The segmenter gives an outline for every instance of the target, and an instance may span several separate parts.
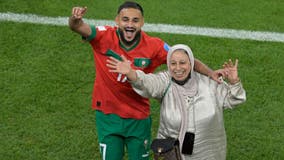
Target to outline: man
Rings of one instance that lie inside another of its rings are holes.
[[[166,57],[169,46],[159,38],[149,36],[144,32],[141,29],[144,24],[143,9],[137,2],[124,2],[118,9],[117,15],[115,19],[117,26],[113,27],[109,26],[96,26],[87,24],[83,22],[82,18],[86,12],[86,7],[74,7],[72,10],[72,15],[69,19],[69,25],[72,30],[80,34],[83,38],[89,42],[93,49],[94,57],[96,68],[96,77],[94,85],[93,100],[92,106],[96,111],[96,124],[101,153],[103,160],[119,160],[123,158],[125,146],[128,151],[128,156],[130,160],[145,160],[149,159],[149,149],[151,134],[151,124],[149,100],[142,97],[135,93],[124,75],[115,73],[110,73],[105,61],[111,56],[117,59],[121,60],[121,55],[125,56],[132,64],[133,68],[142,70],[146,73],[152,72],[160,65],[166,63]],[[212,75],[217,79],[213,71],[197,60],[195,69],[199,72],[208,75]]]

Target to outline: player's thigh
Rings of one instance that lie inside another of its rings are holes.
[[[105,136],[117,134],[120,134],[124,132],[123,123],[124,120],[117,115],[113,114],[104,114],[104,113],[100,111],[96,111],[96,115],[95,119],[96,123],[96,127],[98,134],[99,140],[102,140]]]
[[[104,138],[100,143],[100,152],[103,160],[122,160],[122,159],[124,155],[124,141],[122,137],[114,135],[110,135],[105,137]]]
[[[149,147],[148,142],[147,142],[143,139],[133,137],[127,140],[127,147],[129,160],[149,160]]]
[[[104,159],[102,160],[121,160],[123,156],[124,152],[124,147],[125,145],[123,136],[120,135],[123,130],[123,125],[122,121],[123,121],[119,116],[112,114],[105,114],[99,111],[96,111],[96,127],[98,135],[98,140],[100,144],[100,150],[101,154]]]
[[[129,128],[128,131],[127,137],[125,141],[127,147],[129,160],[148,160],[149,158],[149,154],[151,138],[151,118],[146,118],[148,119],[133,121],[128,123]]]

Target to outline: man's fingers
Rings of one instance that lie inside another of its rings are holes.
[[[82,18],[85,13],[86,13],[87,9],[87,7],[73,7],[72,11],[72,15],[73,17],[78,19]]]
[[[81,14],[85,14],[87,10],[87,9],[86,5],[85,7],[81,8]]]
[[[109,57],[110,60],[117,63],[120,62],[119,60],[113,57]]]
[[[235,64],[236,69],[238,66],[238,59],[236,59]]]
[[[123,55],[121,55],[122,61],[124,62],[128,61],[126,57]]]
[[[118,72],[117,65],[115,64],[108,63],[105,65],[109,68],[109,72]]]
[[[231,59],[230,58],[228,63],[231,68],[233,65],[233,63]]]
[[[226,62],[224,62],[223,67],[224,68],[228,67],[228,63]]]
[[[224,62],[223,67],[223,68],[232,67],[238,67],[238,59],[235,60],[235,65],[231,59],[229,59],[228,62]]]
[[[116,59],[112,57],[111,56],[108,60],[107,58],[107,63],[111,64],[112,65],[117,65],[118,62],[120,62]]]

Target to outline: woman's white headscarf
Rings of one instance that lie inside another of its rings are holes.
[[[176,86],[177,87],[173,87],[178,89],[178,92],[190,97],[194,96],[197,92],[197,84],[195,74],[193,74],[194,70],[194,58],[193,54],[191,50],[187,45],[182,44],[179,44],[172,46],[168,52],[167,57],[167,62],[168,70],[170,74],[171,78],[172,76],[169,67],[170,66],[170,62],[172,55],[176,50],[180,50],[180,49],[184,50],[187,54],[189,58],[191,65],[190,71],[191,69],[190,75],[190,79],[183,85],[179,85],[175,83],[172,84]]]

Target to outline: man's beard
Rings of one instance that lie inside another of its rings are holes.
[[[119,31],[120,38],[124,45],[128,46],[132,46],[140,37],[141,33],[141,31],[138,31],[135,36],[133,40],[129,41],[126,40],[124,36],[123,32],[120,28]]]

